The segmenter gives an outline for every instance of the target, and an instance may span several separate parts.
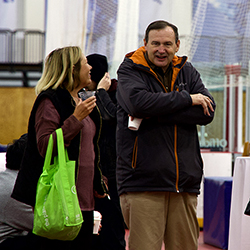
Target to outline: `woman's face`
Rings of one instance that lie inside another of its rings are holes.
[[[79,74],[80,83],[79,87],[82,88],[83,88],[90,84],[91,82],[91,78],[90,71],[92,68],[88,63],[86,58],[83,54],[81,62],[81,66]]]

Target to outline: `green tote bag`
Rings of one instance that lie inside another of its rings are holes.
[[[34,211],[34,220],[33,233],[37,235],[51,239],[64,240],[72,240],[79,234],[83,220],[76,191],[75,180],[75,161],[69,161],[67,150],[65,149],[62,128],[56,130],[58,155],[54,157],[53,165],[51,164],[53,147],[53,140],[52,133],[50,136],[46,154],[42,173],[38,181],[37,187],[36,200]]]

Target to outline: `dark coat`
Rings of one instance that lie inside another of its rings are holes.
[[[20,170],[13,190],[12,197],[20,201],[33,206],[35,205],[36,189],[38,180],[42,172],[43,168],[44,158],[40,154],[37,147],[35,127],[35,117],[36,111],[40,102],[44,98],[49,98],[52,102],[57,110],[61,118],[60,127],[68,117],[73,114],[75,108],[73,104],[73,100],[71,96],[68,91],[59,87],[57,90],[49,89],[40,93],[37,98],[33,106],[30,117],[29,121],[28,130],[28,140]],[[97,140],[99,139],[100,123],[100,115],[97,109],[94,109],[91,114],[91,118],[95,121],[97,130],[95,138],[95,150],[96,154],[94,188],[99,194],[103,194],[105,188],[103,184],[101,173],[98,165],[100,157],[99,156],[99,149],[97,145]],[[79,147],[80,143],[80,131],[77,136],[72,140],[69,147],[67,148],[70,161],[71,160],[75,160],[76,164],[76,174],[78,167]]]
[[[171,86],[171,92],[167,93],[166,89],[155,73],[149,66],[144,56],[145,50],[143,46],[136,51],[127,55],[123,62],[118,69],[118,77],[117,100],[118,104],[117,111],[117,171],[118,191],[119,195],[125,192],[134,191],[159,191],[182,192],[190,192],[199,193],[201,179],[203,172],[203,163],[201,157],[196,125],[205,125],[211,122],[214,116],[214,112],[210,111],[210,116],[204,115],[202,106],[192,106],[192,100],[189,94],[201,93],[213,99],[211,95],[202,82],[199,74],[193,66],[188,62],[186,57],[174,57],[172,63],[173,72]],[[128,129],[128,114],[134,117],[143,118],[143,120],[138,131],[132,131]],[[215,102],[213,106],[215,109]]]
[[[116,92],[117,80],[112,79],[110,90],[106,91],[103,89],[98,89],[95,94],[97,98],[97,105],[100,111],[102,118],[102,129],[100,138],[99,142],[100,150],[100,160],[102,172],[104,176],[106,176],[110,181],[111,179],[115,180],[116,176],[116,122],[117,124],[116,115],[117,110],[116,103],[117,103],[116,98]]]

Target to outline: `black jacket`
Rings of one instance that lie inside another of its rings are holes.
[[[103,175],[107,177],[109,181],[110,180],[116,180],[116,126],[117,122],[116,117],[117,108],[116,103],[117,103],[116,98],[116,92],[117,80],[112,79],[110,89],[106,92],[105,89],[98,89],[95,94],[97,99],[97,105],[100,111],[102,118],[102,129],[99,142],[100,150],[100,162],[101,168]]]
[[[173,72],[171,87],[171,92],[167,93],[165,87],[154,72],[147,63],[144,56],[145,50],[143,46],[136,51],[128,54],[121,65],[118,70],[118,79],[117,100],[118,104],[117,117],[117,172],[118,190],[119,194],[131,191],[156,191],[189,192],[199,193],[201,179],[203,172],[203,163],[201,158],[196,124],[205,125],[211,122],[214,116],[214,112],[210,111],[210,116],[204,115],[202,106],[192,106],[192,100],[189,94],[201,93],[213,99],[212,97],[201,81],[199,74],[193,66],[188,62],[186,57],[174,57],[172,62]],[[143,118],[143,120],[138,131],[132,131],[128,129],[128,114],[134,117]],[[215,102],[213,106],[215,109]]]
[[[57,90],[49,89],[40,93],[36,99],[31,112],[29,121],[28,130],[28,140],[21,167],[13,190],[12,197],[20,201],[33,206],[35,205],[36,189],[38,180],[42,172],[43,168],[44,158],[40,154],[37,147],[35,127],[35,117],[36,111],[41,100],[46,97],[50,99],[54,105],[58,112],[61,118],[60,127],[68,117],[73,114],[75,108],[73,104],[73,100],[71,96],[68,91],[59,87]],[[99,139],[100,124],[101,124],[99,111],[95,108],[91,113],[91,117],[96,124],[97,129],[95,130],[97,131],[94,139],[95,143],[96,160],[95,164],[96,168],[95,171],[94,188],[99,194],[103,194],[105,189],[102,179],[101,172],[99,168],[99,162],[100,158],[99,153],[99,149],[97,143]],[[67,148],[70,161],[71,160],[75,160],[76,164],[76,175],[77,177],[78,163],[79,150],[80,140],[80,131],[77,136],[72,140],[69,147]]]

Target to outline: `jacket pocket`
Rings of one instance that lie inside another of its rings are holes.
[[[133,149],[132,160],[132,168],[135,169],[136,165],[137,158],[138,144],[138,136],[136,136]]]

